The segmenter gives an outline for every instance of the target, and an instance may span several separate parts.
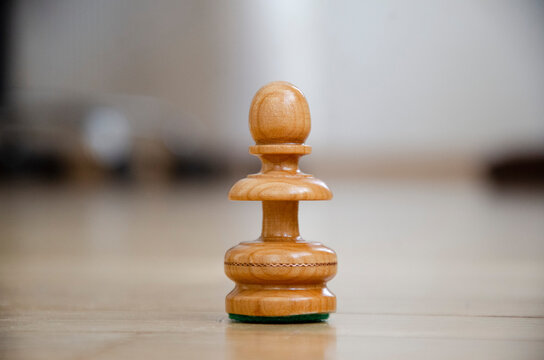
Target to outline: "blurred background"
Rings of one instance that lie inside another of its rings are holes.
[[[259,161],[247,153],[252,140],[246,122],[252,97],[262,85],[275,80],[290,81],[306,94],[312,114],[312,131],[307,142],[314,152],[301,160],[301,169],[327,182],[336,196],[331,202],[301,203],[301,232],[304,238],[323,242],[338,252],[340,269],[330,288],[338,295],[340,313],[466,314],[493,316],[544,316],[544,12],[544,1],[515,1],[282,1],[6,0],[1,2],[0,134],[0,310],[16,313],[25,309],[99,309],[163,309],[223,312],[223,297],[233,286],[223,274],[223,252],[238,242],[258,238],[261,217],[259,204],[229,202],[226,195],[233,182],[259,170]]]
[[[339,274],[328,285],[338,298],[338,315],[312,335],[326,334],[323,349],[332,349],[345,358],[390,351],[405,355],[404,349],[434,349],[436,354],[467,354],[478,348],[483,358],[541,358],[544,309],[544,6],[543,0],[380,1],[252,0],[219,1],[205,0],[5,0],[0,3],[0,313],[0,358],[95,358],[88,354],[125,354],[129,359],[153,357],[159,348],[174,354],[193,348],[198,358],[212,357],[234,345],[234,352],[269,342],[258,335],[236,348],[240,329],[225,321],[224,297],[233,287],[223,272],[223,256],[228,247],[260,236],[261,204],[229,202],[226,195],[233,182],[259,170],[260,162],[247,151],[253,143],[248,128],[248,111],[253,95],[263,84],[278,80],[292,82],[306,94],[312,114],[312,131],[307,141],[314,153],[301,159],[301,169],[327,182],[335,196],[331,202],[301,202],[300,219],[302,237],[335,248],[339,259]],[[318,348],[302,333],[300,342],[288,330],[267,334],[283,345],[287,337],[302,348]],[[201,334],[201,342],[177,332]],[[494,341],[459,341],[468,337]],[[444,352],[440,340],[451,345]]]
[[[247,127],[247,115],[251,98],[259,87],[273,80],[286,80],[298,86],[307,96],[312,113],[313,129],[309,141],[316,153],[302,161],[308,170],[342,176],[458,176],[490,174],[495,178],[535,183],[543,181],[542,158],[544,151],[544,3],[540,1],[463,1],[439,2],[421,0],[412,5],[401,1],[233,1],[157,1],[11,0],[3,2],[1,82],[2,114],[0,125],[0,178],[12,181],[43,179],[79,181],[104,181],[120,177],[140,182],[212,178],[224,175],[243,176],[248,168],[258,169],[258,161],[247,156],[247,146],[252,143]]]

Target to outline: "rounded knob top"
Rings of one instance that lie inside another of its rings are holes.
[[[311,128],[311,124],[309,108],[307,101],[302,92],[295,86],[287,82],[271,82],[258,90],[254,97],[250,108],[249,119],[249,127],[253,138],[257,144],[282,144],[289,143],[302,144],[308,136]]]

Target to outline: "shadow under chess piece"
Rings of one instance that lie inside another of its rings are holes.
[[[337,268],[337,260],[335,252],[319,243],[305,241],[299,236],[298,219],[298,202],[302,200],[330,200],[333,194],[322,181],[300,171],[298,165],[299,157],[311,153],[311,147],[304,144],[311,128],[309,107],[301,91],[287,82],[273,82],[261,88],[256,94],[251,105],[249,117],[249,127],[256,144],[250,147],[249,152],[262,160],[261,171],[237,182],[229,191],[230,200],[262,201],[263,216],[261,237],[255,241],[244,242],[228,250],[225,256],[225,272],[237,285],[226,297],[226,309],[231,319],[246,322],[269,323],[288,323],[324,321],[336,308],[336,297],[326,288],[326,282],[335,276]]]

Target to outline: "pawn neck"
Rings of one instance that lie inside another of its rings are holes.
[[[269,154],[265,155],[259,155],[262,163],[261,173],[269,175],[277,174],[286,175],[295,175],[300,173],[298,165],[300,155],[284,154]]]
[[[263,211],[263,218],[261,239],[264,241],[295,241],[300,240],[298,221],[298,201],[262,201]]]

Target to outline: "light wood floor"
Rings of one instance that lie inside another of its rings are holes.
[[[231,323],[223,311],[224,297],[233,285],[223,274],[223,253],[235,243],[256,238],[260,229],[260,207],[258,203],[236,203],[225,200],[229,184],[160,188],[121,186],[107,186],[90,188],[21,186],[0,188],[0,358],[8,359],[365,359],[544,359],[544,197],[533,195],[498,195],[476,182],[354,181],[327,179],[336,197],[330,202],[301,203],[301,233],[305,239],[323,242],[338,252],[339,273],[329,285],[338,298],[338,311],[328,323],[299,325],[256,325]]]

